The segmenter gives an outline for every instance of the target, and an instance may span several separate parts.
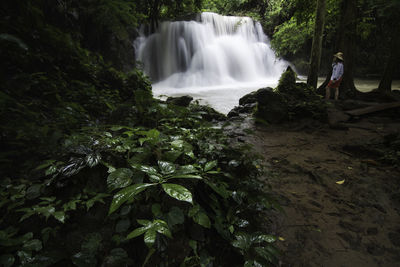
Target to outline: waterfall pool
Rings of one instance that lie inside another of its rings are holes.
[[[153,88],[153,92],[154,96],[163,99],[169,96],[176,97],[186,95],[190,95],[196,100],[198,100],[200,104],[207,105],[224,114],[226,114],[235,107],[239,105],[239,99],[243,96],[258,89],[266,87],[276,87],[278,80],[263,80],[263,81],[229,84],[206,87],[199,87],[173,88],[163,87],[156,84]]]

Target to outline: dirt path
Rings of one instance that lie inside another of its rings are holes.
[[[325,125],[294,130],[299,125],[292,125],[257,127],[253,136],[245,139],[254,144],[255,149],[265,157],[265,163],[270,171],[265,181],[279,198],[286,215],[279,215],[276,228],[277,234],[285,239],[277,244],[283,252],[282,259],[282,266],[363,266],[400,266],[400,168],[381,164],[370,154],[354,150],[358,144],[379,143],[387,133],[400,132],[400,123],[374,117],[353,123],[348,130],[334,130]]]

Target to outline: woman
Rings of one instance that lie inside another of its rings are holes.
[[[331,92],[330,88],[331,89],[335,89],[335,100],[338,100],[339,94],[339,87],[343,77],[344,69],[343,61],[344,61],[342,52],[339,52],[334,55],[332,67],[333,68],[331,77],[329,82],[326,88],[326,100],[329,100]]]

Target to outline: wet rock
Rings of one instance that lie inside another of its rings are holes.
[[[240,114],[246,114],[253,113],[255,109],[256,105],[256,103],[250,103],[248,104],[237,106],[229,112],[227,116],[228,118],[240,116]]]
[[[226,116],[224,114],[220,113],[212,108],[208,106],[202,105],[192,105],[191,104],[190,109],[195,112],[199,112],[201,114],[202,118],[208,121],[224,121],[226,120]]]
[[[165,101],[169,104],[171,104],[179,106],[188,107],[191,102],[193,99],[193,97],[185,95],[186,96],[174,97],[167,97],[169,98]]]
[[[257,92],[259,91],[255,91],[248,94],[239,99],[239,105],[243,106],[247,104],[253,104],[257,103]],[[272,91],[273,89],[269,87],[267,87],[268,90]]]

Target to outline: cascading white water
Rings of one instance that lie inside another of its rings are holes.
[[[153,81],[153,90],[155,94],[170,95],[180,95],[189,94],[204,100],[217,110],[226,113],[237,104],[239,98],[250,91],[267,86],[275,85],[288,63],[275,57],[274,53],[270,47],[268,38],[263,32],[260,24],[247,17],[222,16],[214,13],[204,12],[197,21],[162,22],[154,34],[147,37],[143,35],[135,41],[137,58],[143,65],[144,71]]]

